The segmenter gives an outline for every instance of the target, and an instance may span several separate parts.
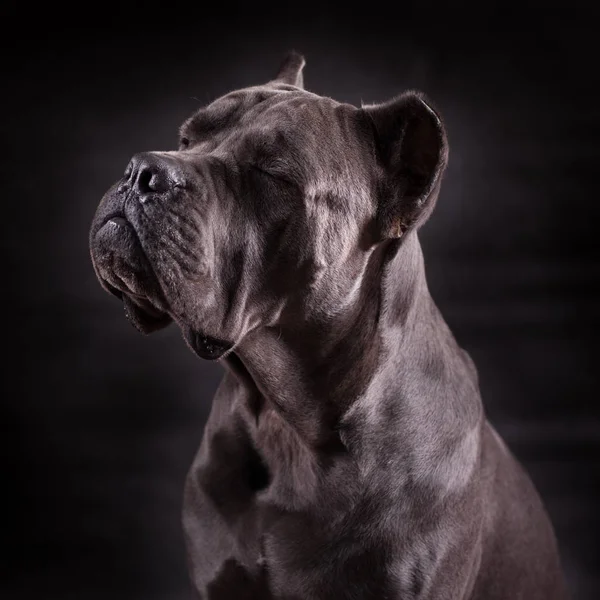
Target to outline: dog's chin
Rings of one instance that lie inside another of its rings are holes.
[[[135,328],[139,332],[146,335],[167,327],[172,321],[171,316],[165,312],[156,308],[149,300],[143,297],[134,295],[124,292],[105,281],[101,280],[101,283],[104,288],[122,301],[126,318]]]

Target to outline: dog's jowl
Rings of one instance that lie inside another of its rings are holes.
[[[441,116],[422,94],[408,91],[383,104],[355,107],[303,90],[303,58],[292,52],[271,82],[226,94],[195,113],[181,126],[178,150],[136,154],[101,201],[89,235],[93,261],[100,283],[123,301],[129,320],[145,334],[175,321],[189,347],[203,359],[219,359],[227,371],[215,397],[201,445],[186,481],[183,519],[192,580],[198,597],[208,599],[324,599],[555,600],[567,598],[552,527],[532,483],[484,416],[474,364],[456,342],[428,292],[417,230],[433,211],[448,158],[448,145]]]

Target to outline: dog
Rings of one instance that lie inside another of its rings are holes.
[[[384,103],[357,107],[306,91],[303,84],[304,57],[292,51],[269,83],[231,92],[200,109],[181,126],[178,151],[137,153],[100,203],[90,230],[91,257],[102,287],[123,300],[127,317],[144,334],[176,322],[190,348],[203,359],[219,360],[225,367],[199,450],[185,483],[183,521],[191,578],[199,599],[560,600],[568,598],[552,526],[533,484],[484,415],[474,362],[458,345],[428,292],[418,231],[434,209],[448,157],[447,135],[439,112],[423,94],[410,90]]]

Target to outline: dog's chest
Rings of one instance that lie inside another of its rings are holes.
[[[334,551],[339,545],[313,516],[321,493],[322,473],[296,442],[293,433],[280,428],[275,415],[266,417],[263,427],[252,431],[227,428],[206,432],[201,451],[186,483],[184,506],[184,527],[194,583],[204,598],[270,598],[272,588],[295,590],[297,585],[306,586],[301,580],[307,565],[321,561],[332,566]],[[323,511],[329,508],[337,494],[325,492],[321,507]],[[322,577],[318,566],[310,569]],[[341,486],[334,481],[329,483],[340,490]],[[347,479],[341,471],[336,477]],[[258,452],[257,445],[266,451]]]
[[[351,542],[340,540],[327,540],[309,523],[298,519],[297,523],[288,523],[276,534],[259,532],[254,540],[247,539],[230,544],[222,540],[215,544],[218,533],[213,529],[203,531],[207,536],[197,554],[191,553],[194,584],[201,597],[207,600],[251,599],[255,600],[298,599],[310,598],[316,600],[347,597],[348,590],[353,590],[359,594],[352,597],[380,599],[388,596],[397,586],[390,576],[383,546],[373,549],[353,547]],[[340,548],[345,550],[340,557]]]
[[[261,500],[268,488],[258,491],[249,489],[249,484],[222,486],[216,470],[197,474],[205,483],[201,486],[187,486],[184,522],[194,583],[202,598],[213,600],[245,599],[311,598],[315,600],[346,597],[348,590],[363,590],[355,597],[368,598],[404,597],[390,594],[398,589],[399,581],[389,570],[388,545],[372,536],[370,545],[364,531],[358,534],[360,528],[357,522],[340,523],[338,528],[301,510],[290,514]],[[422,571],[418,565],[409,566],[409,587],[418,586]],[[356,521],[373,516],[360,509],[356,515]],[[213,483],[213,490],[207,491],[204,485]]]
[[[359,598],[418,598],[439,557],[431,556],[431,548],[441,547],[433,540],[418,550],[413,541],[422,534],[410,530],[410,509],[383,503],[380,493],[363,494],[354,462],[340,457],[333,463],[325,466],[311,459],[276,415],[267,416],[255,429],[232,427],[230,423],[206,432],[201,452],[187,480],[184,511],[184,523],[194,583],[202,598],[215,599],[242,598],[345,598],[349,590],[356,590]]]

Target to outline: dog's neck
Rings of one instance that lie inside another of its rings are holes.
[[[302,328],[265,328],[248,336],[228,363],[252,399],[250,414],[258,422],[266,409],[274,409],[291,427],[306,445],[315,449],[333,447],[340,442],[340,429],[350,415],[366,410],[371,416],[393,402],[401,405],[424,403],[419,396],[427,386],[427,404],[436,403],[436,396],[451,398],[439,413],[463,408],[451,404],[464,404],[465,396],[475,396],[478,405],[476,374],[468,357],[458,346],[430,296],[426,282],[421,247],[416,233],[411,233],[402,242],[372,254],[366,270],[361,293],[350,307],[329,325],[303,324]],[[420,386],[409,386],[417,371]]]

